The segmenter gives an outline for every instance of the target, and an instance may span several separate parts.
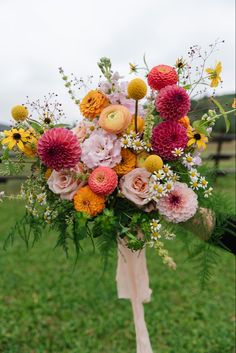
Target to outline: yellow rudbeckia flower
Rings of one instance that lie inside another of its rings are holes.
[[[208,68],[205,70],[208,74],[208,79],[212,81],[211,82],[210,86],[213,87],[217,87],[221,81],[220,73],[222,72],[222,66],[221,62],[218,62],[215,67],[214,69],[210,68]]]
[[[187,135],[189,139],[188,143],[187,144],[188,148],[189,147],[193,145],[196,145],[198,149],[205,149],[206,147],[206,143],[208,142],[208,138],[203,134],[199,132],[191,127],[187,130]]]
[[[8,149],[12,150],[16,145],[23,153],[25,148],[24,144],[30,140],[30,134],[29,132],[22,129],[23,128],[18,129],[14,128],[10,130],[6,130],[2,133],[4,133],[5,137],[1,142],[1,144],[6,145],[7,145]]]

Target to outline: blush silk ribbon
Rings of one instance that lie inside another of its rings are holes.
[[[118,262],[116,278],[119,299],[130,299],[132,305],[136,336],[136,346],[137,348],[136,353],[153,353],[148,332],[145,321],[143,303],[150,302],[152,290],[149,287],[149,279],[146,260],[145,250],[133,252],[129,249],[127,247],[124,240],[118,242]]]

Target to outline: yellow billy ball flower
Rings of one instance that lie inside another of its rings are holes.
[[[161,158],[157,155],[151,155],[145,160],[144,165],[145,169],[151,173],[160,169],[163,167],[163,162]]]
[[[13,107],[11,111],[11,114],[14,120],[17,121],[25,121],[23,120],[27,119],[28,115],[28,109],[22,105],[18,105],[14,107]]]
[[[139,78],[135,78],[129,82],[127,90],[128,92],[128,96],[133,99],[135,100],[139,100],[145,97],[147,92],[147,86],[145,82],[141,79]]]

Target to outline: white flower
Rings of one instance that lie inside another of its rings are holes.
[[[41,194],[37,195],[37,201],[38,201],[40,205],[45,205],[46,203],[46,193],[39,193]]]
[[[180,157],[184,152],[183,148],[179,147],[181,148],[175,148],[171,153],[176,157]]]
[[[161,180],[165,178],[165,174],[163,170],[164,169],[159,169],[159,170],[154,172],[152,176],[153,177],[158,180]]]
[[[172,171],[170,166],[168,164],[164,164],[162,168],[162,169],[165,174],[165,176],[169,176],[168,177],[173,175],[173,171]]]
[[[166,194],[166,189],[164,185],[159,182],[157,182],[152,185],[152,191],[153,199],[156,200],[156,197],[158,199],[162,197]]]
[[[151,238],[153,240],[157,240],[161,238],[161,234],[157,231],[153,232],[152,231]]]
[[[165,238],[165,239],[170,240],[172,240],[177,236],[173,233],[168,232],[170,231],[164,231],[163,234]]]
[[[152,151],[152,147],[150,143],[143,142],[143,147],[147,152],[151,152]]]
[[[158,232],[160,230],[161,226],[161,223],[160,225],[159,220],[153,219],[152,220],[150,223],[150,227],[152,232]]]
[[[190,183],[192,189],[194,190],[198,190],[201,186],[198,181],[198,179],[192,179]]]
[[[183,158],[183,165],[189,168],[193,166],[194,164],[194,159],[189,152],[188,154],[186,154]]]
[[[173,180],[170,179],[168,180],[167,181],[164,186],[165,186],[166,191],[168,192],[172,191],[174,187],[174,183]]]
[[[191,168],[189,172],[189,175],[191,179],[196,178],[198,178],[200,175],[197,170],[198,169],[192,168]]]
[[[140,138],[137,137],[137,139],[136,137],[132,143],[132,147],[135,151],[139,151],[143,150],[143,143],[140,139]]]
[[[211,186],[210,188],[204,191],[204,197],[207,198],[212,195],[213,188]]]
[[[200,184],[203,189],[206,189],[208,185],[208,181],[204,178],[206,177],[201,177],[200,180]]]
[[[131,140],[129,136],[128,135],[124,135],[121,139],[121,147],[126,148],[132,147],[131,146]]]
[[[177,173],[173,173],[173,176],[172,174],[171,178],[173,181],[174,182],[178,181],[180,178],[178,174]]]

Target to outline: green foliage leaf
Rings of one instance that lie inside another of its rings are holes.
[[[230,128],[230,122],[226,113],[224,109],[220,103],[215,98],[211,97],[211,101],[216,105],[223,116],[225,121],[226,129],[226,134],[229,130]]]

